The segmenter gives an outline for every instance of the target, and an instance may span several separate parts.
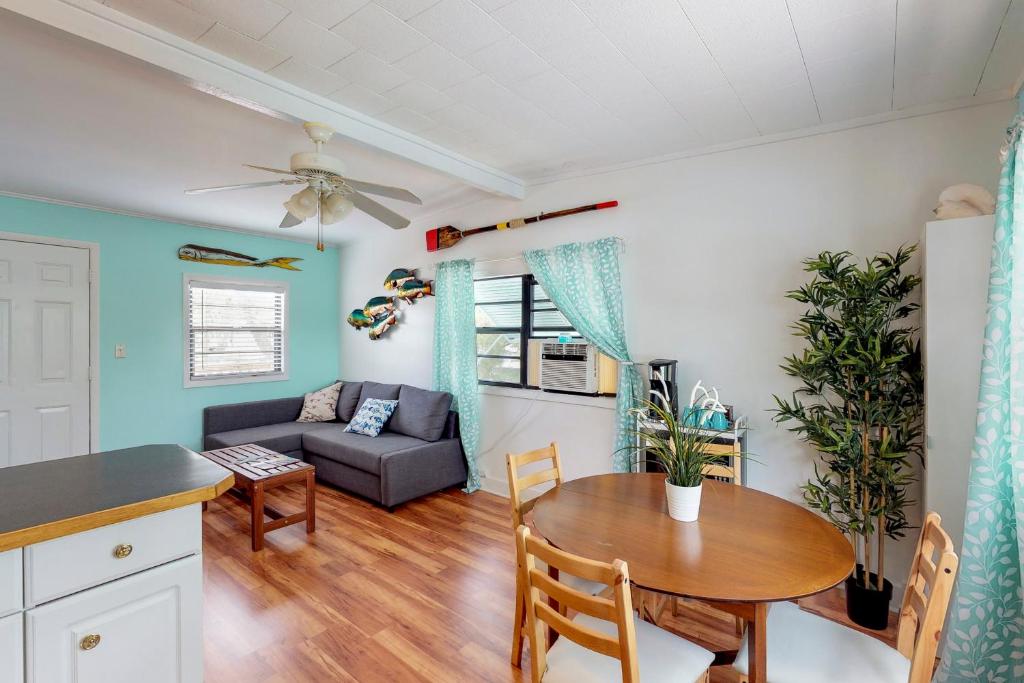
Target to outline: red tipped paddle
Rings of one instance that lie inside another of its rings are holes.
[[[426,243],[428,252],[433,252],[452,247],[465,237],[479,233],[523,227],[524,225],[538,222],[554,218],[609,208],[617,207],[619,203],[615,200],[548,213],[544,213],[531,217],[511,220],[493,225],[464,230],[460,230],[452,226],[444,226],[431,229],[426,232]]]

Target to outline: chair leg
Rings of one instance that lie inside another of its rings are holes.
[[[739,637],[742,637],[746,628],[746,624],[745,620],[741,617],[736,616],[734,619],[735,634]]]
[[[672,615],[676,618],[679,614],[679,602],[680,598],[676,597],[672,597]]]
[[[517,573],[516,584],[516,602],[511,654],[511,665],[517,668],[521,668],[521,664],[524,642],[524,634],[526,622],[525,601],[525,595],[521,589],[518,575]]]
[[[710,683],[710,671],[711,670],[707,669],[696,683]]]

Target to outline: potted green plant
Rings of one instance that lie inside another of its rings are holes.
[[[804,350],[785,359],[781,369],[801,382],[789,400],[776,396],[775,420],[815,448],[821,461],[815,463],[815,477],[802,486],[807,505],[823,514],[850,538],[857,556],[857,570],[846,582],[847,612],[852,621],[868,628],[885,629],[893,587],[885,577],[885,540],[901,538],[910,526],[906,513],[908,487],[915,478],[913,461],[923,459],[921,419],[923,410],[923,376],[917,328],[911,318],[919,306],[910,299],[920,283],[919,276],[903,272],[917,245],[869,258],[862,266],[854,263],[850,252],[825,252],[804,261],[805,271],[814,275],[810,282],[786,295],[807,307],[794,326],[794,334],[807,342]]]
[[[709,452],[708,448],[723,432],[712,428],[706,422],[707,413],[703,413],[697,421],[701,428],[688,427],[669,410],[663,407],[670,404],[667,398],[661,403],[646,401],[632,411],[638,420],[652,420],[658,424],[657,429],[638,429],[633,431],[637,443],[626,447],[635,452],[637,459],[649,459],[652,455],[658,466],[665,472],[666,499],[669,515],[678,521],[691,522],[698,519],[705,468],[719,460],[722,456]]]

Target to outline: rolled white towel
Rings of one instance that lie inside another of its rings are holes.
[[[939,220],[994,214],[995,209],[995,200],[991,193],[983,187],[977,185],[964,183],[951,186],[941,192],[938,205],[933,211]]]

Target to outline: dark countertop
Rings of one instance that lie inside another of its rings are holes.
[[[233,483],[233,476],[229,471],[181,445],[161,444],[129,448],[0,469],[0,551],[11,549],[215,498],[228,489]]]

